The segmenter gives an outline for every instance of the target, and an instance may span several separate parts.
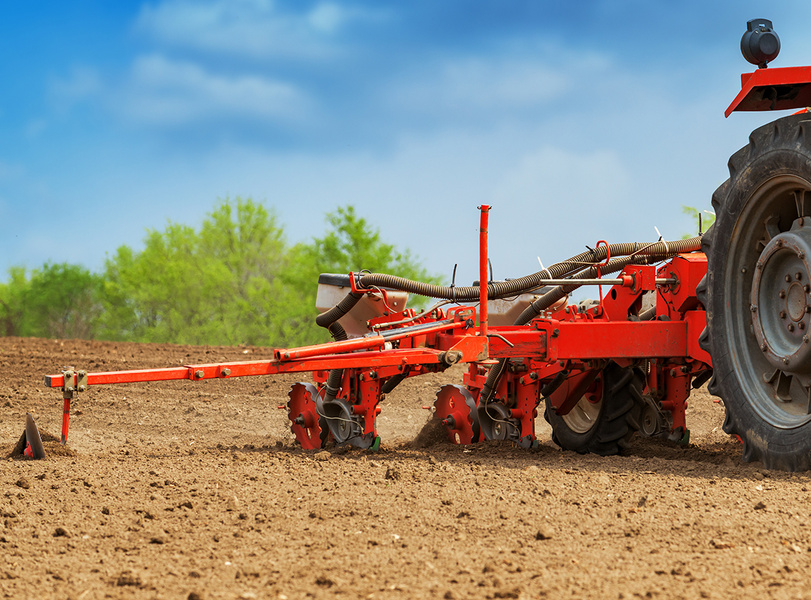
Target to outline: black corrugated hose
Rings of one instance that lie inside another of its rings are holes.
[[[572,291],[578,288],[577,279],[590,279],[598,276],[616,272],[630,264],[648,264],[668,259],[678,254],[699,251],[701,246],[701,236],[683,240],[646,243],[620,243],[601,246],[587,251],[528,276],[506,281],[488,282],[487,299],[510,297],[542,287],[546,279],[572,278],[572,284],[557,287],[543,295],[528,306],[516,320],[515,325],[523,325]],[[358,277],[358,288],[365,289],[384,287],[432,298],[459,301],[474,301],[480,299],[480,286],[438,286],[381,273],[370,273]],[[338,326],[337,321],[353,307],[363,294],[353,291],[334,308],[318,316],[315,322],[324,327]],[[507,360],[502,360],[489,371],[479,402],[489,402],[506,364]],[[334,399],[343,371],[334,370],[330,373],[325,400]],[[609,255],[613,258],[601,265]],[[331,396],[331,388],[336,388]],[[333,374],[336,380],[333,386]]]

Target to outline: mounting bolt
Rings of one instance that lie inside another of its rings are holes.
[[[751,304],[753,305],[750,305],[750,309],[753,313],[757,312],[757,306],[755,304]]]
[[[741,270],[742,275],[743,274],[746,274],[747,270],[744,266]]]
[[[758,261],[756,265],[757,270],[758,269],[762,269],[763,267],[763,263],[762,261]]]
[[[765,342],[761,344],[760,349],[764,352],[768,351],[767,350],[767,346]]]
[[[781,248],[783,245],[783,240],[779,239],[776,242],[776,247]]]
[[[810,336],[807,335],[803,336],[803,342],[807,344],[808,342],[809,344],[809,337]]]
[[[784,280],[788,283],[792,281],[792,280],[791,276],[787,274],[786,276],[785,274]]]
[[[799,329],[801,330],[805,329],[805,323],[804,321],[800,321],[798,324]]]
[[[778,295],[781,299],[786,297],[786,293],[785,290],[780,290],[778,294]]]
[[[780,311],[779,315],[781,319],[785,319],[787,315],[785,311]]]
[[[196,378],[200,379],[204,377],[204,371],[202,370],[198,370],[194,372],[195,378]]]
[[[789,323],[787,327],[787,328],[789,332],[793,332],[794,330],[794,325],[790,323]]]
[[[805,256],[803,252],[799,252],[797,256],[798,256],[799,259],[803,260]]]
[[[803,288],[806,293],[807,293],[811,292],[811,285],[807,284],[805,284]]]
[[[795,279],[799,281],[800,280],[802,279],[802,272],[797,272],[795,275]]]

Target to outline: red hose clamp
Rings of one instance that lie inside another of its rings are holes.
[[[365,293],[370,290],[358,287],[359,280],[359,276],[354,272],[349,272],[350,288],[353,293]]]

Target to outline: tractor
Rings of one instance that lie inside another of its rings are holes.
[[[453,443],[472,444],[485,440],[506,440],[530,449],[536,443],[535,420],[540,410],[551,426],[553,441],[565,450],[606,455],[621,453],[635,434],[686,442],[690,438],[684,411],[692,389],[709,382],[708,390],[723,401],[726,413],[724,432],[741,438],[744,461],[761,461],[767,468],[794,471],[811,469],[811,114],[811,67],[767,68],[781,47],[770,20],[752,19],[740,43],[744,57],[758,68],[742,76],[742,89],[726,111],[800,110],[754,130],[747,145],[729,159],[729,178],[711,196],[717,220],[704,234],[687,240],[597,244],[585,252],[516,280],[494,281],[488,274],[489,206],[480,205],[479,280],[470,286],[439,286],[368,271],[321,275],[319,281],[317,322],[329,331],[334,341],[305,347],[276,349],[272,360],[192,365],[161,369],[94,373],[73,369],[45,377],[46,386],[63,390],[62,442],[67,440],[72,398],[92,385],[145,381],[218,379],[312,371],[312,381],[293,384],[287,405],[292,434],[303,448],[316,449],[335,444],[374,450],[381,445],[375,423],[385,396],[406,378],[444,371],[454,365],[467,365],[462,384],[444,385],[436,393],[432,416]],[[598,286],[600,299],[570,302],[570,293],[582,286]],[[409,294],[433,299],[427,310],[406,308]]]

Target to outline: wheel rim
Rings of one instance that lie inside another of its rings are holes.
[[[799,427],[811,420],[808,388],[811,383],[811,345],[809,339],[811,291],[811,268],[811,218],[804,214],[811,206],[811,183],[792,175],[781,175],[765,182],[748,198],[729,242],[728,261],[723,284],[725,311],[715,317],[723,320],[731,361],[749,403],[762,419],[779,428]]]
[[[580,434],[586,433],[592,429],[596,423],[602,406],[602,398],[595,401],[590,400],[588,395],[584,395],[578,402],[566,415],[562,415],[562,419],[569,429]]]

